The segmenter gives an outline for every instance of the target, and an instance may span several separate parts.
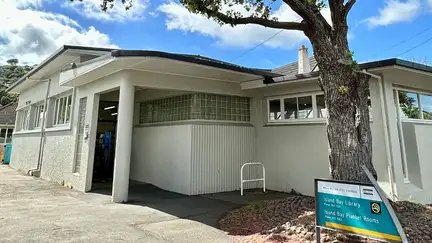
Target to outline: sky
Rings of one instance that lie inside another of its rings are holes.
[[[248,25],[232,27],[227,25],[221,26],[210,19],[188,12],[178,1],[166,0],[134,0],[134,4],[127,12],[119,0],[109,12],[101,12],[100,7],[101,0],[85,0],[81,1],[59,0],[0,0],[0,63],[4,63],[7,59],[18,58],[22,64],[37,64],[47,57],[64,44],[146,50],[156,50],[177,53],[197,54],[250,67],[271,69],[297,60],[298,48],[303,44],[309,47],[309,51],[312,56],[311,46],[306,37],[299,31],[281,31],[256,25]],[[358,0],[348,17],[349,27],[349,43],[356,59],[361,62],[397,57],[432,64],[432,0]],[[290,8],[279,0],[273,6],[272,15],[280,20],[295,21],[300,19]],[[325,8],[322,12],[323,16],[329,20],[329,10]]]

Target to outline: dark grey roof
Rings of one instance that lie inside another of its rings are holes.
[[[137,50],[115,50],[110,53],[114,57],[158,57],[187,62],[201,65],[214,67],[224,69],[257,75],[263,76],[265,78],[282,76],[279,74],[275,73],[270,70],[250,68],[226,62],[219,60],[198,55],[182,54],[163,52],[159,51]]]
[[[16,114],[16,109],[18,104],[16,101],[15,103],[11,103],[2,107],[0,107],[0,124],[3,125],[11,125],[15,124]]]
[[[375,68],[394,66],[398,66],[411,69],[432,73],[432,66],[422,64],[410,61],[400,59],[396,58],[391,58],[393,59],[388,59],[369,62],[359,64],[359,68],[362,70],[374,69]],[[319,71],[315,57],[309,57],[310,62],[311,66],[311,72],[303,74],[298,74],[298,67],[297,63],[292,63],[273,69],[272,72],[276,72],[285,75],[284,80],[278,82],[283,82],[312,77],[319,77]],[[262,81],[265,84],[275,83],[274,79],[267,79]]]
[[[400,59],[396,58],[391,58],[393,59],[388,59],[370,62],[360,64],[360,69],[369,69],[382,67],[389,66],[398,66],[417,70],[432,73],[432,66],[422,64],[410,61]]]
[[[10,86],[6,91],[8,92],[21,83],[28,77],[35,73],[67,50],[71,49],[82,50],[107,51],[111,51],[111,56],[116,57],[128,57],[126,56],[135,57],[139,56],[142,57],[159,57],[176,60],[198,64],[208,66],[224,69],[240,72],[263,76],[265,80],[266,79],[281,76],[280,74],[275,73],[270,70],[263,69],[249,68],[242,66],[198,55],[182,54],[171,53],[158,51],[138,50],[125,50],[105,48],[100,48],[80,46],[65,45],[53,54],[29,72],[24,76]]]
[[[272,70],[272,72],[288,76],[294,76],[298,74],[298,62],[296,61],[276,68]],[[318,67],[314,68],[317,64],[317,62],[313,55],[309,57],[310,69],[312,71],[317,71],[318,69]]]

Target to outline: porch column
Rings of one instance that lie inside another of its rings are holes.
[[[128,199],[129,177],[130,170],[131,148],[132,140],[133,118],[135,87],[127,80],[122,80],[120,85],[119,98],[117,121],[115,160],[113,180],[112,201],[115,202],[126,202]]]

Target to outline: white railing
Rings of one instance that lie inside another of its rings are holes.
[[[250,182],[263,181],[263,192],[265,192],[265,168],[263,164],[259,162],[249,162],[251,163],[246,163],[242,165],[241,170],[241,195],[243,195],[243,184],[247,182]],[[249,166],[247,165],[260,165],[262,166],[263,176],[262,178],[254,179],[250,179],[244,180],[243,177],[243,170],[245,166]]]

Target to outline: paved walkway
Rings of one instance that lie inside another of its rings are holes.
[[[218,219],[229,210],[248,202],[287,197],[286,193],[268,192],[264,194],[258,190],[246,192],[244,197],[240,196],[238,192],[219,193],[199,196],[187,196],[162,190],[147,184],[131,184],[129,191],[129,204],[117,204],[111,203],[110,188],[100,188],[93,193],[84,193],[69,189],[55,183],[24,175],[4,165],[0,165],[0,242],[35,242],[39,243],[48,242],[90,242],[94,243],[103,242],[147,242],[151,243],[168,242],[206,243],[219,242],[231,242],[232,238],[225,233],[215,228]]]
[[[26,176],[4,165],[0,165],[0,242],[95,242],[149,242],[153,243],[166,242],[231,242],[231,238],[223,232],[200,221],[200,214],[205,216],[206,212],[201,205],[198,214],[189,215],[192,219],[177,216],[157,209],[157,203],[153,202],[154,207],[146,206],[141,203],[133,204],[115,204],[110,202],[110,196],[91,193],[87,194],[68,189],[57,184],[32,177]],[[164,203],[168,204],[169,200]]]

